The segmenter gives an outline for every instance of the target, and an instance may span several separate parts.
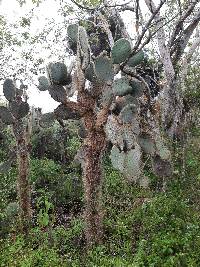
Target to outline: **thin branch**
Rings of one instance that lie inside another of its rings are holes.
[[[139,0],[136,0],[136,31],[139,36]]]
[[[160,12],[157,12],[155,15],[155,21],[157,22],[156,29],[157,31],[158,29],[157,35],[158,45],[161,59],[164,66],[165,75],[167,79],[167,82],[170,87],[173,87],[173,85],[175,74],[174,68],[172,62],[170,55],[169,47],[166,44],[166,39],[165,32],[162,25],[161,24]],[[150,11],[154,14],[156,10],[156,7],[153,1],[151,0],[145,0],[145,2]]]
[[[153,21],[155,17],[158,13],[163,5],[166,1],[167,0],[163,0],[160,2],[160,6],[159,4],[158,9],[157,7],[148,21],[145,25],[143,30],[140,36],[139,36],[137,41],[133,49],[133,51],[131,55],[131,56],[135,54],[135,52],[138,48],[141,43],[144,36],[146,32],[149,28],[149,25],[150,27],[152,21]]]
[[[174,66],[179,60],[184,52],[185,49],[195,29],[200,21],[200,9],[199,11],[196,15],[192,21],[185,30],[184,30],[182,35],[176,40],[175,45],[174,43],[175,49],[174,49],[175,54],[173,58],[173,62]]]
[[[186,18],[190,16],[190,15],[194,9],[196,5],[199,1],[200,0],[194,0],[189,6],[187,10],[185,12],[179,19],[176,23],[176,25],[171,37],[170,41],[169,42],[169,46],[170,48],[173,44],[173,43],[177,36],[183,28],[183,23],[185,22]]]
[[[157,32],[169,23],[174,20],[177,16],[177,14],[175,14],[172,18],[163,24],[152,33],[151,32],[145,41],[138,49],[136,52],[140,51],[140,50],[146,46],[157,33]]]
[[[185,57],[184,57],[182,65],[183,66],[182,69],[181,73],[182,81],[184,82],[186,76],[188,71],[188,66],[192,58],[192,57],[196,50],[200,45],[200,38],[199,31],[197,31],[196,37],[193,43]]]
[[[72,4],[73,3],[81,9],[89,11],[94,11],[97,9],[95,8],[90,8],[82,5],[78,3],[74,0],[71,0]]]
[[[111,5],[105,4],[104,7],[109,8],[123,7],[125,7],[133,1],[131,0],[129,1],[128,2],[123,4],[119,4]]]

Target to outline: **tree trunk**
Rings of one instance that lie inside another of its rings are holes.
[[[20,210],[20,216],[21,230],[25,233],[27,233],[30,225],[31,219],[31,191],[29,182],[28,178],[29,172],[29,138],[28,127],[25,129],[22,122],[18,121],[13,127],[13,131],[16,139],[17,147],[18,172],[17,185],[18,194],[18,198]]]
[[[28,230],[31,220],[31,202],[30,189],[30,185],[28,180],[29,168],[29,154],[27,150],[26,144],[24,144],[24,140],[22,140],[22,144],[18,144],[18,182],[17,180],[18,188],[18,194],[20,210],[20,216],[22,231],[26,233]]]
[[[105,147],[106,141],[105,134],[103,130],[97,130],[93,127],[88,133],[87,137],[84,142],[84,156],[85,158],[83,166],[83,178],[85,198],[85,211],[86,233],[86,238],[88,246],[90,247],[94,244],[98,244],[102,243],[103,231],[102,219],[103,221],[102,207],[102,157]]]

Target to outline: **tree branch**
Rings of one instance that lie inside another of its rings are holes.
[[[137,41],[133,49],[133,50],[132,54],[136,53],[135,52],[138,48],[141,43],[142,40],[146,32],[149,28],[149,27],[151,24],[151,23],[159,12],[161,8],[166,1],[167,0],[161,0],[160,5],[154,10],[152,15],[148,21],[145,25],[143,30],[140,36],[139,36]]]
[[[72,4],[73,3],[81,9],[89,11],[94,11],[97,9],[95,8],[90,8],[82,5],[78,3],[74,0],[71,0]]]
[[[188,8],[182,16],[180,17],[176,23],[176,25],[171,37],[170,41],[169,42],[169,46],[170,48],[173,44],[173,43],[177,36],[183,28],[183,23],[185,22],[186,18],[190,16],[190,15],[194,9],[196,5],[199,1],[200,0],[195,0],[193,1],[192,1]]]
[[[174,45],[175,47],[173,52],[175,52],[174,56],[173,57],[173,64],[176,65],[179,60],[184,52],[185,49],[189,41],[189,40],[198,24],[200,20],[200,9],[192,21],[188,26],[183,32],[183,33],[176,41]]]
[[[170,87],[174,86],[173,85],[175,74],[174,68],[171,60],[169,48],[166,44],[165,42],[166,38],[164,30],[161,23],[160,12],[157,12],[155,15],[156,26],[156,30],[158,30],[157,34],[158,44],[159,49],[162,62],[164,66],[165,75],[167,79],[167,82]],[[154,14],[156,10],[156,7],[153,1],[151,0],[145,0],[145,2],[150,11]]]

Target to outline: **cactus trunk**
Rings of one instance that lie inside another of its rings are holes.
[[[85,161],[83,167],[83,177],[85,197],[85,211],[86,233],[86,238],[88,246],[90,247],[95,244],[99,244],[102,242],[103,232],[103,226],[102,222],[103,218],[102,209],[102,157],[105,147],[106,140],[105,139],[105,134],[103,130],[101,131],[91,130],[88,134],[85,140],[84,145],[84,151]],[[88,119],[94,122],[93,118],[88,116]]]
[[[24,130],[20,129],[19,125],[13,127],[18,127],[16,128],[20,130],[17,135],[15,134],[17,142],[17,149],[18,171],[18,176],[17,183],[18,197],[20,209],[20,221],[21,225],[20,225],[22,232],[27,233],[30,225],[31,219],[31,193],[30,186],[28,178],[29,172],[29,154],[26,135]],[[16,133],[16,130],[14,130],[14,133]]]

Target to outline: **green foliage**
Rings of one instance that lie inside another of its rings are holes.
[[[74,219],[71,223],[69,228],[59,227],[52,229],[51,237],[47,232],[42,231],[38,228],[31,229],[32,230],[27,238],[24,236],[18,235],[13,242],[12,237],[8,238],[6,242],[0,244],[0,258],[1,266],[10,267],[20,266],[27,267],[25,266],[36,267],[50,266],[54,267],[61,266],[61,267],[70,266],[68,267],[82,266],[78,255],[80,247],[82,241],[83,229],[84,225],[81,219]]]
[[[135,222],[140,225],[140,232],[139,241],[137,247],[137,251],[134,260],[136,266],[199,266],[200,262],[199,260],[200,250],[200,239],[198,234],[200,225],[199,222],[199,215],[195,214],[189,205],[181,197],[174,196],[169,194],[168,196],[164,195],[161,195],[150,201],[139,210],[136,217]]]
[[[40,160],[32,160],[30,175],[30,179],[33,184],[36,191],[38,197],[44,199],[44,192],[49,195],[49,200],[53,205],[67,207],[72,207],[76,203],[82,203],[82,185],[79,173],[77,168],[69,166],[64,169],[57,162],[56,164],[53,160],[44,159]],[[41,189],[43,190],[41,193]]]
[[[9,172],[5,174],[0,174],[0,210],[3,210],[8,204],[8,203],[16,200],[16,180],[17,172],[15,168],[13,168],[15,167],[11,168]]]

